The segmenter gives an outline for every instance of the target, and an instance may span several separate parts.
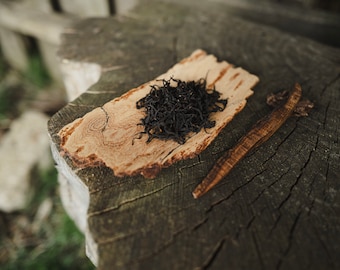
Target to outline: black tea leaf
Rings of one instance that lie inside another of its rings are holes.
[[[144,108],[146,115],[142,120],[140,124],[144,126],[144,131],[140,133],[148,135],[148,142],[155,138],[163,140],[173,139],[180,144],[184,144],[186,140],[187,135],[192,132],[197,133],[203,128],[208,129],[215,126],[215,122],[209,119],[211,113],[223,111],[227,104],[227,99],[220,99],[220,93],[213,89],[206,89],[206,80],[202,79],[198,81],[189,81],[187,82],[172,78],[168,80],[162,80],[163,86],[152,85],[150,93],[135,103],[138,110]]]

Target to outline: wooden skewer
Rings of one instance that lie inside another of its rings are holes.
[[[295,108],[301,99],[302,93],[301,86],[297,83],[296,83],[287,100],[284,104],[273,111],[267,116],[258,121],[254,127],[244,136],[241,139],[238,143],[221,157],[206,177],[195,189],[192,194],[194,198],[198,198],[203,195],[223,179],[240,160],[251,150],[260,145],[271,137],[292,114]]]

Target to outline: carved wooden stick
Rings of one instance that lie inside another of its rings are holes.
[[[276,109],[267,116],[261,119],[238,143],[221,157],[206,177],[195,189],[192,193],[195,199],[203,195],[223,179],[240,160],[251,150],[268,140],[293,113],[295,108],[301,99],[302,93],[301,86],[297,83],[296,83],[285,104]]]

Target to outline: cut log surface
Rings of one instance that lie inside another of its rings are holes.
[[[141,174],[149,178],[153,178],[158,174],[162,167],[167,167],[179,160],[195,157],[206,148],[233,117],[237,113],[243,109],[246,103],[246,99],[254,92],[250,89],[259,81],[257,77],[240,68],[235,68],[227,62],[217,62],[216,58],[202,50],[196,50],[190,57],[186,58],[165,73],[153,80],[129,91],[123,95],[97,108],[63,128],[59,133],[62,151],[75,162],[77,167],[97,166],[102,164],[111,168],[116,176],[124,176]],[[223,111],[214,113],[209,119],[215,122],[215,126],[207,130],[203,128],[200,132],[191,134],[183,145],[173,140],[161,140],[157,139],[147,142],[148,136],[137,137],[142,133],[144,128],[140,121],[145,115],[145,111],[136,108],[136,102],[146,96],[154,85],[162,86],[162,80],[169,80],[172,78],[183,81],[198,81],[205,77],[207,89],[217,89],[221,95],[220,99],[228,99],[228,105]]]
[[[59,55],[63,62],[93,63],[101,67],[101,77],[95,84],[51,118],[49,128],[56,161],[60,170],[77,192],[77,198],[83,198],[87,216],[81,216],[88,224],[87,233],[89,255],[100,269],[340,269],[340,192],[339,145],[340,109],[340,50],[322,45],[311,40],[243,19],[230,13],[226,1],[191,1],[191,6],[184,0],[176,4],[157,1],[146,1],[127,16],[81,21],[64,35]],[[207,148],[194,158],[181,160],[162,170],[154,179],[145,179],[142,175],[118,177],[107,166],[79,167],[67,156],[61,157],[60,131],[66,126],[94,110],[103,118],[92,125],[102,130],[106,119],[107,103],[132,89],[152,80],[192,53],[199,47],[221,60],[225,60],[258,76],[260,80],[243,110],[234,117]],[[269,140],[249,154],[216,186],[196,201],[191,194],[196,185],[204,178],[219,158],[229,149],[260,119],[272,110],[266,104],[266,95],[291,88],[296,82],[301,85],[303,96],[314,102],[315,106],[308,117],[289,118]],[[79,203],[72,212],[77,213]]]

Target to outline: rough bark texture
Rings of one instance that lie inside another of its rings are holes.
[[[85,20],[74,27],[74,33],[66,34],[60,52],[61,59],[71,59],[77,62],[93,62],[102,66],[102,77],[89,90],[56,114],[48,124],[54,147],[59,145],[58,133],[63,126],[130,89],[152,79],[197,48],[202,48],[218,57],[240,66],[259,76],[261,82],[255,88],[255,93],[248,101],[247,105],[220,134],[212,144],[195,159],[182,161],[162,171],[156,179],[146,180],[142,176],[119,178],[114,177],[110,169],[103,167],[88,168],[80,170],[67,160],[68,167],[89,189],[88,228],[98,255],[98,269],[328,269],[340,269],[340,260],[338,255],[340,251],[339,140],[340,50],[324,46],[310,40],[240,19],[228,13],[228,7],[222,4],[202,4],[190,8],[186,5],[157,4],[140,6],[130,17]],[[315,102],[315,107],[308,117],[290,119],[264,144],[240,162],[221,183],[200,199],[194,200],[191,194],[192,190],[204,177],[222,153],[234,145],[255,122],[270,111],[264,99],[268,93],[291,88],[295,82],[300,82],[305,97]],[[65,161],[59,157],[59,163]]]

